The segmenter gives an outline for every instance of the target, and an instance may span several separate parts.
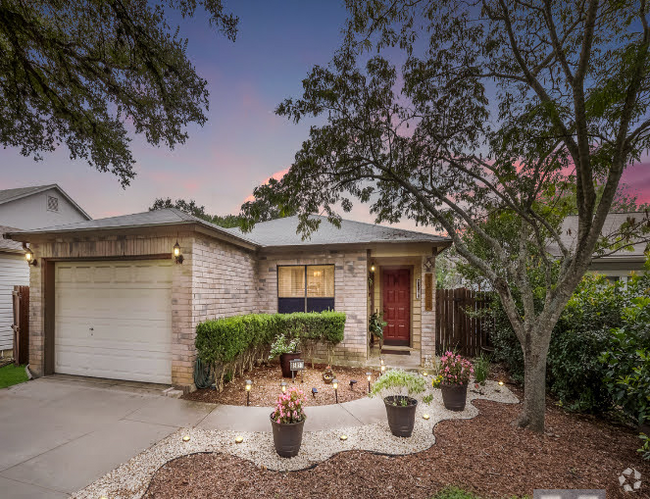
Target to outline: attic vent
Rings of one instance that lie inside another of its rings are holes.
[[[47,210],[49,211],[58,212],[59,210],[58,198],[56,197],[51,196],[47,196]]]

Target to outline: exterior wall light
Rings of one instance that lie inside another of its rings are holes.
[[[247,396],[247,398],[246,405],[249,406],[250,400],[250,392],[252,388],[252,381],[250,380],[246,380],[245,384],[245,388]]]
[[[371,264],[370,271],[374,273],[376,269],[374,262]]]
[[[29,265],[33,265],[35,266],[37,265],[37,261],[32,250],[24,245],[25,253],[25,259]]]
[[[181,264],[183,263],[184,259],[183,255],[181,253],[181,248],[177,240],[174,246],[173,247],[173,255],[176,262],[176,263]]]

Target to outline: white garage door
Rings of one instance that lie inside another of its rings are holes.
[[[69,374],[171,384],[171,302],[172,262],[167,260],[152,261],[104,262],[56,262],[55,333],[55,372]]]

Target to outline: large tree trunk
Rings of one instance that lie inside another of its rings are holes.
[[[524,373],[524,397],[523,408],[517,422],[520,427],[524,427],[536,432],[543,432],[545,423],[546,363],[552,328],[538,326],[526,336],[526,340],[523,347],[525,368]]]

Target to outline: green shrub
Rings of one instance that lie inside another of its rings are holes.
[[[611,340],[610,330],[621,325],[623,308],[644,289],[635,280],[626,286],[620,283],[612,284],[602,275],[586,275],[568,303],[553,331],[549,348],[547,363],[547,390],[558,397],[564,406],[572,410],[587,412],[599,412],[611,407],[611,394],[604,382],[606,367],[599,359],[600,355],[608,350]],[[495,327],[491,334],[491,339],[495,349],[494,360],[505,362],[514,380],[523,381],[524,366],[522,350],[499,303],[491,307],[495,320]]]
[[[400,398],[407,396],[413,398],[425,392],[426,388],[426,380],[420,375],[398,369],[391,369],[381,376],[374,384],[371,391],[371,396],[381,395],[382,397],[393,396]]]
[[[490,357],[484,353],[482,353],[478,358],[474,360],[473,364],[474,370],[474,375],[476,382],[480,383],[484,383],[487,379],[489,375],[491,364]]]
[[[642,455],[642,459],[650,461],[650,436],[646,435],[645,433],[641,433],[639,436],[643,442],[642,446],[638,450]]]
[[[642,424],[650,420],[650,296],[639,296],[623,311],[622,326],[611,331],[609,348],[600,358],[606,370],[605,383],[614,400],[623,410],[628,415]],[[650,288],[645,291],[650,294]]]
[[[336,344],[343,340],[346,316],[343,312],[327,312],[317,313],[273,314],[253,314],[210,320],[201,323],[197,326],[195,343],[200,359],[207,363],[226,363],[231,362],[252,348],[268,346],[281,332],[293,339],[317,341],[332,344]]]

